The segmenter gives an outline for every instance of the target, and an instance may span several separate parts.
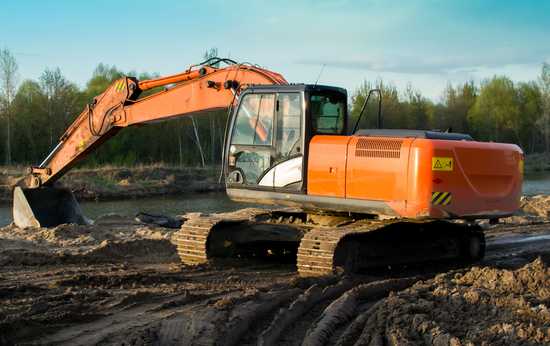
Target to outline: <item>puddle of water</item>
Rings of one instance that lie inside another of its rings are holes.
[[[496,240],[491,242],[492,244],[497,245],[502,245],[520,243],[532,242],[544,240],[550,240],[550,234],[544,234],[546,235],[526,236],[520,236],[522,235],[508,237],[501,239]]]
[[[13,218],[12,217],[11,205],[4,205],[0,206],[0,227],[2,227],[12,222]]]

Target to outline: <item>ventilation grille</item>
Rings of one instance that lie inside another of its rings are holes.
[[[356,157],[381,158],[400,158],[400,152],[402,144],[402,140],[382,139],[360,138],[357,142],[355,154]]]

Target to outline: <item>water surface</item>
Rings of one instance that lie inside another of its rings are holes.
[[[524,180],[523,189],[523,193],[530,196],[540,194],[550,194],[550,172],[543,172],[539,173],[532,173],[526,176]]]
[[[124,216],[134,216],[139,212],[174,216],[183,214],[187,212],[201,212],[208,213],[232,211],[247,207],[255,206],[257,205],[244,204],[231,201],[224,192],[218,192],[214,193],[188,194],[178,196],[156,197],[148,198],[93,202],[86,201],[80,203],[82,210],[87,217],[94,219],[102,215],[113,213]],[[2,205],[0,208],[0,226],[4,226],[12,222],[11,205]]]

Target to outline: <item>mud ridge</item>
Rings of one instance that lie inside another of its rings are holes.
[[[348,281],[342,281],[337,284],[322,288],[317,284],[314,284],[298,297],[288,308],[280,309],[268,327],[260,336],[258,342],[259,345],[275,345],[279,337],[284,330],[306,312],[310,310],[314,305],[323,300],[327,300],[339,295],[344,292],[352,286],[352,283]]]
[[[395,290],[401,290],[409,286],[418,281],[418,278],[402,278],[400,279],[392,279],[364,284],[355,287],[348,291],[329,305],[323,312],[319,318],[311,327],[308,331],[302,345],[307,346],[325,345],[334,332],[336,328],[352,319],[360,302],[367,299],[372,300],[377,300]]]

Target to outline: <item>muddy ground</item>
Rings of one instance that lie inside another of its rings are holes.
[[[114,216],[103,217],[92,226],[65,225],[49,229],[20,229],[10,226],[0,229],[0,344],[95,345],[426,345],[529,345],[550,344],[550,225],[541,215],[506,220],[507,224],[487,227],[487,254],[483,261],[473,266],[433,263],[389,270],[382,269],[350,276],[337,275],[319,278],[299,278],[293,265],[262,262],[223,261],[196,267],[181,267],[171,237],[174,230],[144,225],[130,219]],[[533,199],[530,203],[545,213],[545,202]]]

